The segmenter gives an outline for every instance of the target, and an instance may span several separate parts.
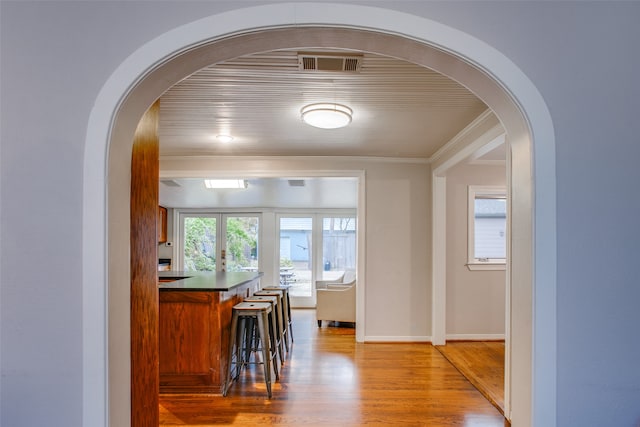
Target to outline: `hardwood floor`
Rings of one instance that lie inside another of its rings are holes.
[[[444,346],[436,347],[478,390],[504,414],[504,378],[505,342],[499,342],[449,342]]]
[[[221,425],[252,426],[264,424],[286,426],[302,425],[317,426],[399,425],[406,426],[476,426],[488,427],[509,425],[497,409],[488,401],[432,346],[426,343],[355,343],[354,328],[329,326],[318,329],[314,310],[294,310],[293,315],[295,342],[281,373],[280,381],[274,384],[272,399],[267,399],[264,383],[258,369],[248,371],[231,388],[227,397],[216,395],[160,395],[160,426],[208,426]]]

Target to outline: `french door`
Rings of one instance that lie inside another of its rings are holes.
[[[177,247],[179,269],[186,271],[259,271],[259,253],[260,215],[253,213],[213,213],[179,212],[179,247]]]
[[[290,285],[289,291],[292,307],[315,307],[316,301],[316,280],[340,282],[351,277],[355,279],[356,263],[356,232],[355,215],[317,213],[315,214],[283,214],[277,215],[279,264],[280,283]]]
[[[290,285],[289,292],[290,300],[292,307],[315,307],[315,290],[313,285],[316,274],[313,255],[314,251],[313,241],[314,215],[287,215],[283,214],[277,216],[277,222],[279,237],[279,271],[280,283],[284,285]]]
[[[355,278],[356,264],[356,220],[354,212],[334,212],[280,213],[275,215],[275,225],[266,227],[267,235],[262,235],[261,227],[262,215],[258,213],[233,213],[178,211],[178,236],[174,253],[177,263],[177,269],[185,271],[264,271],[268,269],[267,276],[272,276],[282,284],[290,285],[290,298],[293,307],[316,307],[316,282],[347,282]],[[260,244],[268,250],[276,252],[265,258],[274,260],[263,266],[260,261]]]

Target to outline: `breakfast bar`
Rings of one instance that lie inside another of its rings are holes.
[[[230,326],[233,306],[259,289],[261,272],[196,272],[162,271],[158,273],[159,283],[159,357],[160,393],[221,393],[226,373]]]

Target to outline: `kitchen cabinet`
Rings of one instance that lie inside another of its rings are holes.
[[[167,242],[167,210],[165,207],[159,206],[158,211],[158,221],[157,225],[158,235],[158,243],[163,243]]]

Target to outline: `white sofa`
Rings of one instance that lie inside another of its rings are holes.
[[[317,301],[316,312],[318,327],[321,327],[323,320],[355,323],[356,283],[355,279],[348,283],[328,283],[325,288],[317,289],[316,292]]]

